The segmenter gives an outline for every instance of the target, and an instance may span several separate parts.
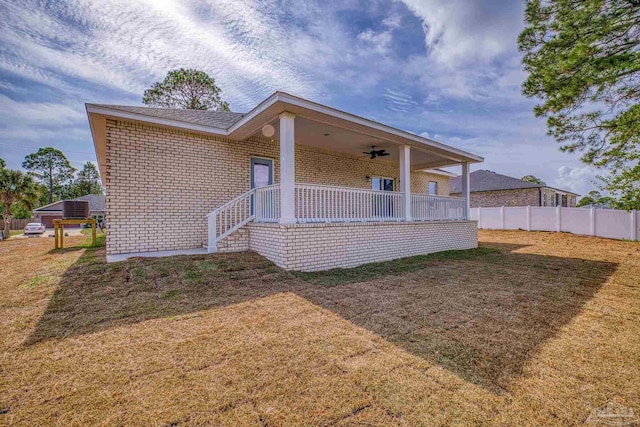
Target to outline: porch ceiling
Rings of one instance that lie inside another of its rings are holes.
[[[387,149],[391,155],[385,158],[398,162],[397,145],[409,145],[412,149],[411,169],[422,169],[455,165],[463,162],[474,163],[483,161],[483,157],[407,132],[403,131],[360,117],[280,92],[277,92],[247,114],[227,130],[233,139],[243,139],[255,135],[260,135],[263,125],[272,124],[278,131],[279,125],[278,115],[284,112],[294,113],[295,117],[295,143],[320,147],[335,151],[357,155],[370,150],[371,145]],[[274,138],[279,138],[277,132]]]
[[[303,117],[295,117],[295,143],[360,157],[367,160],[369,156],[363,153],[371,150],[371,146],[375,146],[376,150],[385,149],[390,155],[372,161],[384,161],[399,162],[399,144],[388,140],[320,122]],[[458,163],[453,160],[419,148],[412,147],[411,158],[411,166],[413,171],[430,167],[437,167]],[[275,127],[274,139],[279,140],[279,118],[268,123]],[[252,135],[262,136],[260,129]]]

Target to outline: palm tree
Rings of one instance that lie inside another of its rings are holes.
[[[12,205],[19,202],[23,203],[30,209],[38,198],[33,179],[24,173],[18,170],[4,169],[0,169],[0,202],[4,203],[5,211],[3,215],[4,223],[4,232],[5,236],[9,235],[10,222],[13,216],[11,212]]]

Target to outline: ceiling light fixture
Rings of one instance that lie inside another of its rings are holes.
[[[267,137],[271,137],[273,136],[275,132],[275,128],[270,124],[269,124],[262,126],[262,132],[263,136]]]

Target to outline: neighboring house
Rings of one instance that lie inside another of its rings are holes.
[[[62,219],[63,209],[63,201],[61,200],[38,208],[32,211],[34,218],[48,227],[53,227],[53,219]],[[83,196],[69,200],[84,201],[90,202],[89,203],[90,218],[91,217],[99,221],[104,220],[106,211],[106,197],[103,195],[98,195],[92,194]],[[67,225],[64,227],[73,227],[73,225]]]
[[[478,170],[470,174],[471,207],[530,206],[554,206],[575,207],[578,194],[526,181],[487,170]],[[451,179],[451,195],[460,195],[462,190],[462,177],[458,176]]]
[[[449,198],[449,172],[429,169],[460,164],[468,177],[469,164],[483,161],[481,157],[398,129],[277,91],[246,114],[223,112],[87,104],[87,111],[102,178],[107,191],[107,255],[109,262],[135,255],[154,256],[229,251],[254,250],[285,269],[309,271],[345,267],[444,250],[476,248],[477,244],[476,222],[468,220],[469,210],[464,198]],[[372,146],[388,155],[371,158]]]

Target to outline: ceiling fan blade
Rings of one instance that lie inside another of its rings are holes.
[[[383,153],[378,153],[378,156],[389,156],[390,154],[391,153],[381,152]]]
[[[364,154],[371,155],[371,152],[361,152]]]

